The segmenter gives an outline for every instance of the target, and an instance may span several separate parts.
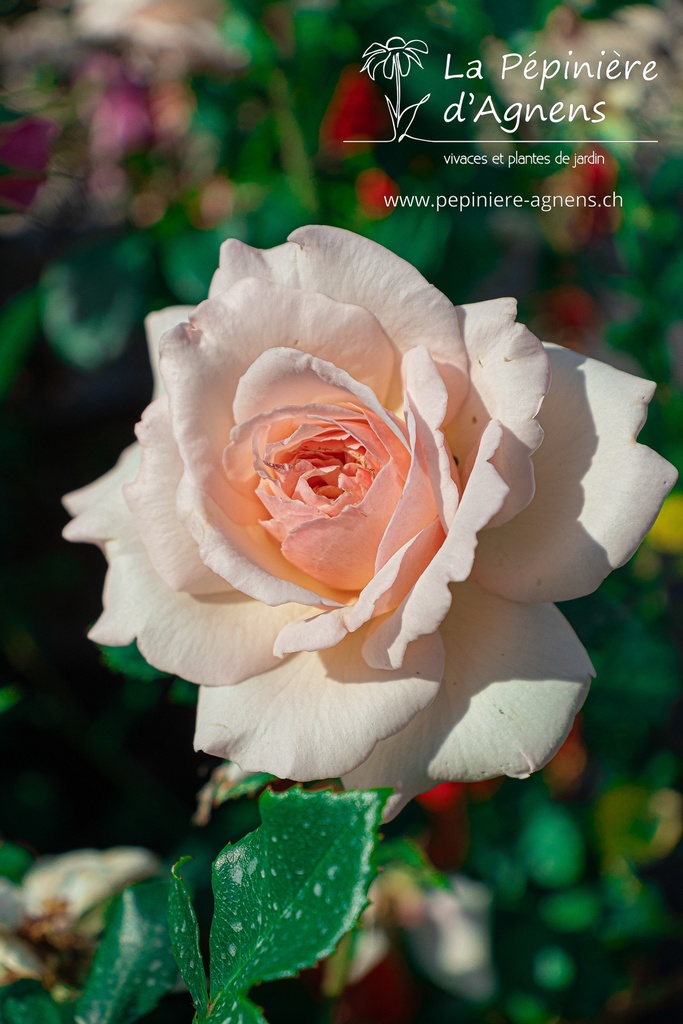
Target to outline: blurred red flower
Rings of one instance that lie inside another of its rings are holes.
[[[387,108],[382,93],[368,77],[360,74],[360,65],[350,65],[343,69],[321,124],[320,135],[321,149],[332,156],[340,157],[358,152],[358,146],[343,147],[346,140],[365,140],[380,139],[391,134],[391,126]]]
[[[378,219],[388,216],[394,208],[387,205],[386,197],[399,195],[400,190],[392,178],[379,168],[370,168],[360,173],[356,181],[355,190],[358,201],[364,215],[371,219]]]

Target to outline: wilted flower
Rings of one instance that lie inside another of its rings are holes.
[[[159,862],[153,854],[142,848],[121,847],[103,851],[79,850],[56,856],[38,858],[18,886],[0,877],[0,986],[22,977],[39,978],[50,984],[60,981],[65,970],[69,976],[74,962],[87,961],[92,953],[95,939],[104,925],[103,904],[125,886],[154,875],[159,869]]]

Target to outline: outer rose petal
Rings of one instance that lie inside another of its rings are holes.
[[[62,502],[69,513],[75,518],[66,525],[62,535],[69,541],[95,544],[104,550],[104,542],[117,535],[120,525],[120,509],[122,490],[124,486],[135,478],[140,466],[140,446],[136,443],[124,450],[116,464],[112,469],[92,483],[63,497]]]
[[[163,392],[164,387],[159,368],[159,349],[161,337],[167,331],[188,320],[194,307],[188,306],[172,306],[150,313],[145,319],[145,324],[151,368],[153,373],[154,387],[153,398],[157,397]]]
[[[664,498],[676,480],[676,469],[650,449],[634,442],[643,422],[655,385],[557,346],[547,346],[554,378],[539,417],[546,438],[533,459],[537,492],[531,504],[512,521],[482,534],[472,576],[489,590],[516,601],[557,601],[577,598],[595,590],[610,571],[627,561],[651,526]]]
[[[103,598],[104,612],[88,635],[98,643],[115,646],[131,643],[136,637],[141,654],[155,667],[196,683],[223,686],[241,681],[278,663],[271,650],[278,634],[288,622],[301,616],[303,609],[293,603],[273,608],[234,592],[197,596],[168,590],[150,564],[141,540],[132,535],[124,539],[107,543],[107,556],[110,562]]]
[[[164,394],[147,408],[136,430],[141,450],[141,465],[136,479],[124,487],[125,499],[135,518],[136,526],[143,540],[154,568],[169,588],[196,594],[225,592],[232,589],[226,581],[211,571],[200,559],[196,543],[178,518],[175,499],[177,488],[183,473],[183,466],[172,433],[167,398]]]
[[[426,281],[413,266],[378,244],[343,229],[308,225],[290,234],[288,243],[266,251],[256,250],[234,239],[227,240],[221,248],[220,266],[212,283],[210,295],[216,295],[246,277],[257,277],[286,284],[310,292],[320,292],[338,301],[362,306],[372,312],[401,354],[420,344],[425,345],[438,363],[447,385],[453,413],[467,392],[467,357],[460,333],[455,308],[441,292]],[[387,403],[390,408],[399,408],[401,403],[399,378],[397,373]]]
[[[540,341],[522,324],[515,322],[516,300],[498,299],[457,308],[470,363],[470,390],[455,419],[449,424],[446,434],[453,452],[465,470],[468,453],[476,449],[476,442],[488,420],[495,419],[503,425],[503,437],[492,463],[511,490],[502,508],[489,525],[491,527],[507,521],[528,505],[534,495],[534,474],[530,456],[537,450],[543,438],[543,431],[536,417],[550,385],[550,370],[548,358]]]
[[[559,748],[585,698],[593,671],[587,654],[561,613],[551,605],[524,605],[506,601],[469,582],[452,587],[453,605],[440,630],[446,650],[446,666],[441,690],[433,704],[396,735],[380,743],[365,763],[342,779],[347,787],[400,786],[389,812],[396,813],[407,800],[442,780],[475,781],[504,774],[522,778],[544,765]]]
[[[140,652],[154,666],[197,683],[227,685],[264,671],[279,661],[271,650],[278,634],[288,622],[300,618],[306,609],[294,604],[272,608],[231,591],[213,595],[195,596],[170,590],[154,570],[133,518],[124,500],[123,485],[137,473],[139,446],[135,445],[125,451],[115,469],[90,486],[66,497],[65,502],[69,509],[80,514],[64,530],[67,539],[97,543],[104,548],[109,564],[103,596],[104,612],[88,634],[91,640],[107,645],[123,647],[137,638]]]
[[[338,776],[364,761],[379,739],[392,735],[435,699],[443,671],[443,646],[438,633],[424,638],[410,648],[402,671],[377,674],[368,669],[361,656],[362,635],[352,634],[328,652],[300,653],[285,660],[279,667],[235,687],[201,689],[195,747],[231,760],[245,770],[259,770],[302,781]]]

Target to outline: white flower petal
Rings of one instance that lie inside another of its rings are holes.
[[[125,484],[132,482],[139,470],[140,460],[140,446],[135,443],[124,450],[116,464],[112,469],[92,483],[63,497],[62,501],[65,507],[75,518],[67,524],[63,531],[63,536],[69,541],[93,543],[104,549],[104,541],[117,536],[120,526],[120,508],[122,501],[122,491]]]
[[[131,532],[117,540],[108,542],[106,550],[109,563],[103,596],[104,612],[88,634],[90,638],[101,644],[115,646],[129,644],[137,637],[138,647],[148,662],[159,669],[205,685],[228,685],[267,669],[278,661],[272,650],[277,635],[288,622],[301,617],[306,610],[297,604],[285,604],[274,608],[233,591],[221,594],[194,595],[170,590],[153,569],[143,544],[131,525]]]
[[[443,667],[443,647],[438,633],[420,640],[409,649],[402,670],[379,674],[367,668],[361,656],[362,632],[344,637],[331,651],[293,654],[273,670],[233,687],[203,688],[200,696],[195,747],[238,763],[244,770],[267,771],[281,777],[303,781],[338,776],[365,760],[379,739],[392,735],[432,701],[438,691]]]
[[[171,590],[154,569],[133,517],[124,499],[123,483],[137,472],[139,445],[125,453],[116,469],[96,483],[68,497],[70,504],[84,510],[64,530],[69,539],[95,541],[103,547],[109,564],[103,595],[104,611],[89,633],[90,640],[109,646],[125,646],[137,638],[140,651],[149,663],[160,669],[195,682],[222,685],[242,680],[277,663],[272,647],[279,632],[288,623],[301,617],[307,609],[292,603],[274,609],[230,590],[215,594],[194,595]],[[84,508],[84,496],[96,499],[92,508]],[[253,644],[255,634],[264,642]]]
[[[168,409],[167,396],[163,395],[148,407],[136,429],[141,451],[141,464],[136,479],[124,486],[125,499],[135,518],[136,527],[142,538],[154,568],[169,588],[196,594],[204,594],[225,592],[232,589],[228,583],[205,565],[200,559],[197,544],[179,519],[176,504],[176,491],[183,473],[183,466],[173,437]]]
[[[153,398],[157,398],[163,391],[164,387],[159,368],[159,351],[160,341],[165,332],[188,320],[194,307],[188,306],[172,306],[150,313],[145,319],[145,326],[151,367],[153,373],[154,387]]]
[[[489,419],[498,420],[504,428],[501,443],[492,462],[510,490],[502,508],[493,519],[490,526],[507,521],[528,505],[534,495],[534,477],[531,456],[541,444],[543,433],[537,417],[550,383],[549,361],[541,342],[523,325],[515,322],[516,302],[512,299],[500,299],[458,307],[458,315],[470,362],[470,389],[456,416],[445,431],[452,450],[466,474],[468,454],[476,450],[478,438]]]
[[[403,731],[380,743],[366,762],[342,780],[347,787],[398,786],[390,812],[395,813],[407,800],[443,780],[475,781],[501,775],[523,777],[543,766],[562,744],[587,694],[592,668],[585,650],[560,612],[552,605],[525,605],[506,601],[469,582],[452,587],[453,604],[440,630],[446,650],[445,679],[434,703],[410,722]]]
[[[0,987],[19,978],[29,978],[40,979],[45,972],[46,966],[37,955],[33,948],[26,942],[14,935],[7,935],[0,933]]]
[[[676,481],[676,469],[653,451],[634,441],[646,417],[646,409],[655,385],[566,349],[548,346],[553,378],[539,417],[546,438],[533,459],[537,490],[531,504],[510,522],[481,534],[472,576],[488,589],[516,601],[557,601],[578,598],[595,590],[610,571],[627,561],[651,526],[664,498]]]
[[[22,908],[21,887],[14,884],[4,877],[0,877],[0,928],[12,929],[16,928],[20,921]]]

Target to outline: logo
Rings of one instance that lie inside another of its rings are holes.
[[[442,81],[450,83],[431,104],[429,137],[412,134],[415,118],[433,94],[429,92],[418,101],[404,105],[403,83],[415,66],[424,71],[423,58],[429,54],[429,46],[422,40],[392,36],[383,43],[376,41],[365,49],[360,74],[367,73],[372,82],[383,83],[392,129],[391,138],[345,139],[350,143],[387,143],[411,140],[424,143],[458,145],[474,145],[503,143],[525,145],[559,145],[594,141],[604,132],[586,127],[605,122],[607,101],[614,93],[613,80],[642,79],[646,84],[658,77],[657,61],[622,60],[615,50],[616,59],[607,60],[606,50],[576,55],[572,49],[566,50],[566,57],[510,52],[488,57],[486,71],[482,59],[470,59],[458,70],[450,52],[446,54]],[[445,125],[462,126],[454,138],[447,129],[445,138],[432,136],[434,117]],[[656,143],[654,139],[616,139],[609,133],[611,143]],[[540,138],[546,124],[562,126],[553,131],[555,138]],[[595,81],[606,91],[603,99],[597,99]],[[432,67],[439,54],[430,56]],[[520,129],[528,137],[519,139]]]
[[[401,80],[409,74],[413,64],[423,68],[419,54],[428,54],[428,46],[424,41],[416,39],[406,42],[401,36],[390,37],[385,43],[372,43],[363,53],[364,63],[360,72],[367,72],[374,82],[381,69],[383,78],[388,82],[395,81],[395,97],[393,103],[389,96],[385,96],[391,118],[393,132],[392,139],[366,141],[402,141],[407,137],[418,110],[430,97],[431,93],[426,94],[419,102],[402,107],[402,97]]]

